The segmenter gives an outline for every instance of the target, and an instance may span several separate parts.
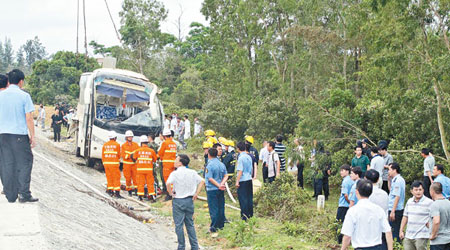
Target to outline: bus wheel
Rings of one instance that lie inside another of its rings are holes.
[[[94,167],[95,161],[95,159],[92,159],[88,157],[86,159],[85,157],[86,165],[86,166],[90,168]]]
[[[96,160],[93,166],[94,169],[98,171],[103,171],[104,169],[104,167],[101,161],[100,160]]]

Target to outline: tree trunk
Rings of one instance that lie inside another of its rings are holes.
[[[445,156],[448,162],[450,162],[450,153],[449,155],[447,144],[448,146],[447,140],[446,133],[443,122],[441,108],[442,108],[441,97],[437,83],[437,79],[434,79],[433,84],[434,91],[436,95],[437,105],[437,116],[438,124],[441,140],[442,145]]]

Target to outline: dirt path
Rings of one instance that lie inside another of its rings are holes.
[[[39,213],[43,236],[47,242],[50,249],[176,249],[176,238],[173,227],[169,218],[160,218],[155,212],[139,212],[140,216],[152,219],[153,223],[145,224],[134,219],[122,213],[103,201],[86,193],[76,190],[89,191],[86,187],[53,166],[45,159],[35,154],[31,187],[33,195],[39,198]],[[71,148],[70,143],[63,142],[55,146],[47,137],[47,133],[37,130],[38,144],[33,150],[34,151],[76,175],[97,189],[103,191],[102,185],[105,181],[104,174],[84,166],[84,161],[70,154]],[[138,206],[134,202],[120,201],[127,206]]]

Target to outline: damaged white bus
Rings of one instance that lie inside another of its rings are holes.
[[[164,115],[162,106],[157,97],[158,89],[156,85],[152,83],[144,76],[140,74],[126,70],[102,68],[98,69],[91,73],[83,73],[80,80],[80,92],[77,110],[78,127],[76,136],[77,148],[77,156],[84,157],[87,166],[99,169],[103,167],[101,163],[102,149],[103,144],[108,141],[108,131],[113,130],[118,134],[117,141],[121,144],[125,142],[124,134],[128,130],[132,130],[135,136],[134,140],[137,141],[139,136],[152,134],[156,136],[162,131]]]

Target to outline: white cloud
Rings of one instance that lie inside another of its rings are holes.
[[[16,50],[27,40],[38,36],[41,41],[49,53],[55,53],[56,51],[63,50],[75,51],[76,41],[77,0],[15,0],[2,2],[2,15],[0,15],[0,39],[2,42],[6,36],[12,41],[14,50]],[[119,45],[113,26],[106,8],[104,0],[86,0],[86,6],[87,42],[94,40],[101,44],[108,46]],[[175,23],[180,13],[180,5],[183,10],[182,21],[182,32],[185,37],[188,33],[190,23],[194,21],[206,23],[204,18],[200,11],[201,5],[203,0],[160,0],[169,11],[167,21],[163,23],[161,28],[163,32],[167,32],[177,36],[178,32]],[[107,0],[112,15],[118,30],[120,26],[119,10],[120,12],[122,0]],[[82,12],[82,0],[80,0],[79,52],[84,52],[84,30]]]

